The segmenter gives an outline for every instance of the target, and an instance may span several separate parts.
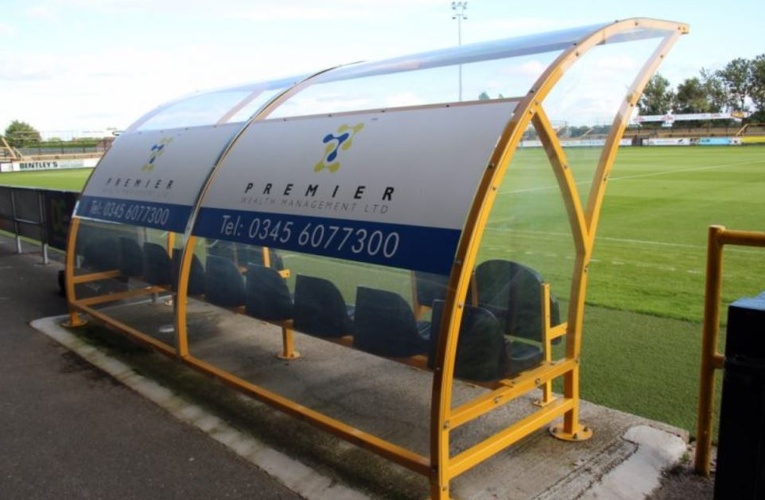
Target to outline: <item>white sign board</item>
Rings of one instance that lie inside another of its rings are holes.
[[[204,199],[193,231],[195,235],[411,269],[449,274],[456,247],[478,184],[498,140],[515,107],[515,102],[496,102],[479,104],[423,108],[347,115],[253,122],[237,141],[223,162]]]
[[[5,172],[17,172],[47,170],[67,169],[88,168],[94,168],[98,162],[98,158],[87,158],[83,159],[51,159],[47,160],[31,159],[0,164],[0,171]]]
[[[77,209],[78,216],[180,232],[184,231],[201,190],[221,153],[235,133],[241,128],[241,124],[145,132],[121,135],[102,159],[86,186]]]

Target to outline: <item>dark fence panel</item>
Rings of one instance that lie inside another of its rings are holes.
[[[0,230],[15,232],[14,216],[12,196],[13,196],[11,188],[0,187]]]
[[[17,248],[21,251],[20,236],[39,241],[42,247],[43,259],[47,263],[47,246],[66,251],[67,234],[72,215],[79,193],[71,191],[60,191],[32,188],[1,186],[0,191],[0,230],[9,232],[15,235],[17,239]]]
[[[52,247],[61,250],[66,250],[67,234],[72,214],[79,194],[75,192],[59,191],[44,191],[43,193],[47,239],[47,243]]]

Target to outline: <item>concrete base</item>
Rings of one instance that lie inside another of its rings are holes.
[[[52,317],[33,321],[32,326],[173,414],[178,419],[196,427],[273,476],[295,492],[308,499],[340,499],[393,497],[418,499],[428,497],[427,479],[272,410],[195,372],[186,366],[146,349],[124,356],[76,331],[59,326],[67,317]],[[542,429],[452,481],[452,496],[461,499],[642,499],[658,486],[663,472],[680,461],[687,450],[685,431],[582,401],[580,420],[594,431],[593,439],[578,443],[562,442]],[[319,339],[296,335],[296,343],[305,356],[295,361],[280,360],[273,355],[280,351],[280,335],[269,333],[272,344],[250,352],[246,366],[203,344],[210,334],[199,330],[194,347],[202,357],[220,363],[232,363],[232,370],[252,381],[270,380],[269,389],[286,395],[300,402],[423,454],[427,454],[428,389],[431,378],[426,373],[353,351]],[[491,429],[525,413],[537,395],[531,394],[527,401],[518,401],[480,421],[480,426],[455,435],[455,451],[476,441],[486,428]],[[481,389],[465,384],[455,390],[455,400],[471,397]],[[244,331],[231,324],[236,318],[226,318],[225,331]],[[188,391],[189,376],[198,390]],[[221,398],[222,391],[232,391],[229,398]],[[243,336],[231,342],[248,342]],[[253,335],[250,323],[246,335]]]

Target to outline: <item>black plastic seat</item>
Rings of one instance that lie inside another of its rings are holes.
[[[251,264],[247,266],[246,283],[246,292],[245,313],[255,318],[273,322],[283,322],[293,318],[293,300],[286,282],[276,269],[255,264]]]
[[[303,275],[297,275],[295,284],[294,305],[294,329],[310,335],[328,338],[335,338],[354,334],[353,309],[347,305],[340,292],[334,284],[326,279]]]
[[[505,342],[500,323],[490,310],[480,307],[466,305],[463,309],[461,324],[455,363],[455,377],[467,380],[480,381],[489,381],[501,379],[505,376],[508,363]],[[431,333],[429,345],[428,360],[428,367],[433,368],[435,364],[435,358],[444,305],[444,301],[436,300],[433,305]]]
[[[501,323],[505,334],[538,342],[543,342],[543,323],[542,288],[544,281],[539,273],[527,266],[511,261],[497,259],[482,262],[476,267],[474,276],[473,303],[492,311]],[[552,326],[560,324],[560,314],[557,300],[553,294],[550,294],[550,322]]]
[[[120,270],[125,276],[133,278],[142,276],[143,272],[143,252],[139,244],[134,238],[123,236],[119,238],[120,250]]]
[[[417,322],[409,304],[397,293],[388,291],[359,286],[357,289],[354,322],[356,330],[352,345],[361,350],[374,354],[387,357],[408,357],[419,354],[425,354],[428,349],[428,342],[430,335],[430,322]]]
[[[95,239],[87,244],[83,252],[83,267],[95,271],[100,271],[119,270],[121,265],[120,259],[121,251],[120,242],[114,238],[103,237]]]
[[[205,269],[205,298],[209,303],[223,307],[230,308],[242,307],[245,303],[245,289],[243,277],[235,264],[230,260],[226,258],[208,254]]]
[[[448,281],[449,277],[445,275],[430,273],[419,271],[414,271],[413,276],[414,280],[413,284],[414,288],[415,309],[415,317],[420,318],[426,310],[432,309],[432,304],[437,300],[445,300],[448,288]]]
[[[187,296],[200,296],[205,294],[205,270],[199,258],[194,253],[192,260],[187,291]],[[173,251],[173,287],[176,288],[179,279],[182,254],[183,250],[176,247]]]
[[[153,285],[171,287],[173,280],[173,271],[171,258],[167,251],[163,246],[156,243],[149,242],[145,242],[143,246],[143,273],[142,271],[143,280],[147,283]]]

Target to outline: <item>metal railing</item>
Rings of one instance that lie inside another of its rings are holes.
[[[51,190],[36,188],[0,186],[0,230],[10,233],[15,237],[17,252],[22,254],[22,239],[26,238],[39,242],[44,264],[49,263],[48,248],[54,248],[58,250],[65,251],[68,230],[73,210],[79,193],[74,191]]]
[[[765,232],[727,230],[722,226],[709,226],[708,239],[704,312],[697,431],[697,443],[694,466],[696,473],[709,476],[711,467],[712,427],[715,384],[715,371],[724,368],[725,357],[718,350],[723,260],[723,250],[725,245],[756,247],[765,247]]]

